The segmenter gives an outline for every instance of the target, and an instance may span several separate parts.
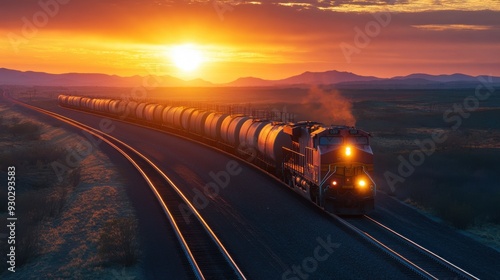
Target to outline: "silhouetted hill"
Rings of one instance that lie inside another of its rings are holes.
[[[475,88],[480,84],[485,83],[489,86],[500,87],[500,77],[483,76],[470,76],[462,74],[444,75],[436,75],[436,76],[425,74],[413,74],[402,77],[397,77],[366,82],[347,82],[337,83],[335,87],[344,88],[389,89],[425,89],[464,88]]]
[[[341,82],[363,82],[377,80],[381,79],[376,77],[370,76],[362,76],[348,72],[341,72],[332,70],[334,71],[318,72],[305,72],[299,75],[284,79],[278,82],[281,84],[335,84]]]
[[[420,73],[390,78],[380,78],[372,76],[363,76],[348,72],[333,71],[317,72],[307,72],[280,80],[269,80],[253,77],[243,77],[229,83],[221,84],[215,84],[199,79],[187,81],[170,76],[135,76],[125,77],[95,73],[74,73],[56,74],[28,71],[24,72],[10,69],[0,68],[0,85],[52,86],[91,86],[124,87],[150,86],[161,87],[182,87],[187,86],[202,87],[221,86],[244,87],[298,86],[323,85],[335,85],[339,87],[382,88],[439,88],[473,86],[481,83],[481,79],[497,86],[500,86],[500,77],[478,76],[471,76],[458,73],[447,75],[433,75]]]
[[[266,86],[273,86],[272,81],[253,77],[241,77],[243,78],[239,78],[232,82],[223,85],[226,85],[224,86],[244,87],[252,87],[261,86],[259,87]]]
[[[449,82],[459,81],[464,82],[470,82],[477,81],[477,78],[475,77],[457,73],[449,75],[432,75],[421,73],[414,73],[416,74],[411,74],[407,76],[399,76],[391,78],[393,80],[403,80],[418,79],[444,83]]]
[[[243,86],[247,87],[252,86],[274,86],[295,85],[328,84],[335,84],[341,82],[354,82],[378,80],[380,78],[369,76],[362,76],[347,72],[341,72],[333,70],[332,71],[320,72],[310,72],[308,71],[298,75],[279,80],[268,80],[252,77],[241,78],[229,83],[223,85],[228,86]]]
[[[161,86],[165,87],[172,86],[210,86],[214,85],[201,79],[197,79],[190,81],[185,81],[168,75],[162,76],[155,76],[145,77],[136,75],[128,77],[123,77],[115,75],[111,75],[94,73],[76,73],[52,74],[41,72],[28,71],[24,72],[10,69],[0,68],[0,84],[9,85],[44,86],[96,86],[119,87],[155,86]]]

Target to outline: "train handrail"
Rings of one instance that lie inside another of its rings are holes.
[[[375,182],[369,174],[365,169],[365,167],[366,166],[362,165],[363,169],[363,174],[364,172],[366,176],[370,179],[373,184],[374,188],[373,186],[373,196],[376,196],[376,192],[377,186]]]
[[[321,180],[321,181],[318,187],[319,187],[319,192],[320,206],[323,206],[323,196],[325,191],[326,193],[326,187],[324,191],[322,188],[324,184],[329,178],[335,174],[337,170],[337,166],[335,164],[334,167],[335,167],[332,173],[330,174],[332,165],[330,164],[327,172],[323,180]]]

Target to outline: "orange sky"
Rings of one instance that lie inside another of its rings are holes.
[[[217,83],[229,82],[239,77],[253,76],[269,79],[278,79],[308,71],[338,70],[382,77],[388,77],[419,72],[438,74],[459,72],[473,75],[486,74],[500,76],[500,3],[496,0],[470,1],[427,1],[423,0],[407,1],[382,0],[354,1],[345,0],[280,2],[276,1],[234,1],[120,0],[53,0],[31,1],[3,0],[0,5],[0,67],[56,73],[85,72],[115,74],[123,76],[155,74],[167,74],[185,79],[200,78]],[[197,70],[189,73],[183,72],[173,65],[167,51],[174,46],[191,42],[202,52],[205,60]],[[379,22],[374,15],[375,10],[380,12]],[[213,6],[226,10],[222,13]]]

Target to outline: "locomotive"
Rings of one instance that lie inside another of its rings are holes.
[[[369,143],[370,133],[353,127],[336,125],[326,126],[320,123],[307,121],[288,123],[265,120],[238,114],[232,114],[181,106],[169,106],[164,104],[64,95],[58,95],[59,106],[90,112],[154,127],[187,137],[205,143],[232,153],[258,166],[281,180],[292,189],[328,212],[344,215],[362,215],[373,209],[376,185],[372,178],[373,170],[373,153]]]

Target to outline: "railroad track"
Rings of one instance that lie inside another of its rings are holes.
[[[191,267],[193,276],[198,279],[247,279],[244,275],[224,246],[196,209],[173,182],[155,165],[141,153],[119,140],[98,130],[52,112],[14,100],[10,100],[23,106],[53,117],[94,135],[110,145],[127,158],[141,174],[146,181],[157,198],[178,239],[184,254]],[[185,217],[188,212],[189,218]]]
[[[145,170],[143,175],[158,173],[159,175],[146,179],[162,205],[172,225],[176,229],[176,233],[196,276],[200,279],[245,279],[243,274],[196,210],[168,178],[145,157],[134,151],[129,154],[131,162],[136,162],[138,169]],[[361,219],[341,218],[335,215],[330,215],[337,221],[376,247],[419,276],[426,279],[480,279],[434,253],[366,215]],[[196,226],[192,227],[182,222],[184,218],[178,207],[183,203],[189,205],[199,222]],[[125,151],[133,149],[115,139],[108,139],[110,143]],[[203,227],[209,234],[203,238],[199,237],[192,238],[191,234],[196,235]],[[22,103],[24,105],[45,113],[65,118],[56,114]],[[161,185],[173,187],[165,187],[157,188],[153,187]],[[101,136],[106,139],[112,137],[105,135]],[[211,252],[223,252],[215,255]],[[99,134],[103,133],[89,128]],[[126,157],[129,153],[122,152]]]
[[[366,215],[362,219],[350,218],[341,218],[335,215],[331,215],[339,222],[363,238],[418,275],[426,279],[480,279],[457,266],[431,251]]]

